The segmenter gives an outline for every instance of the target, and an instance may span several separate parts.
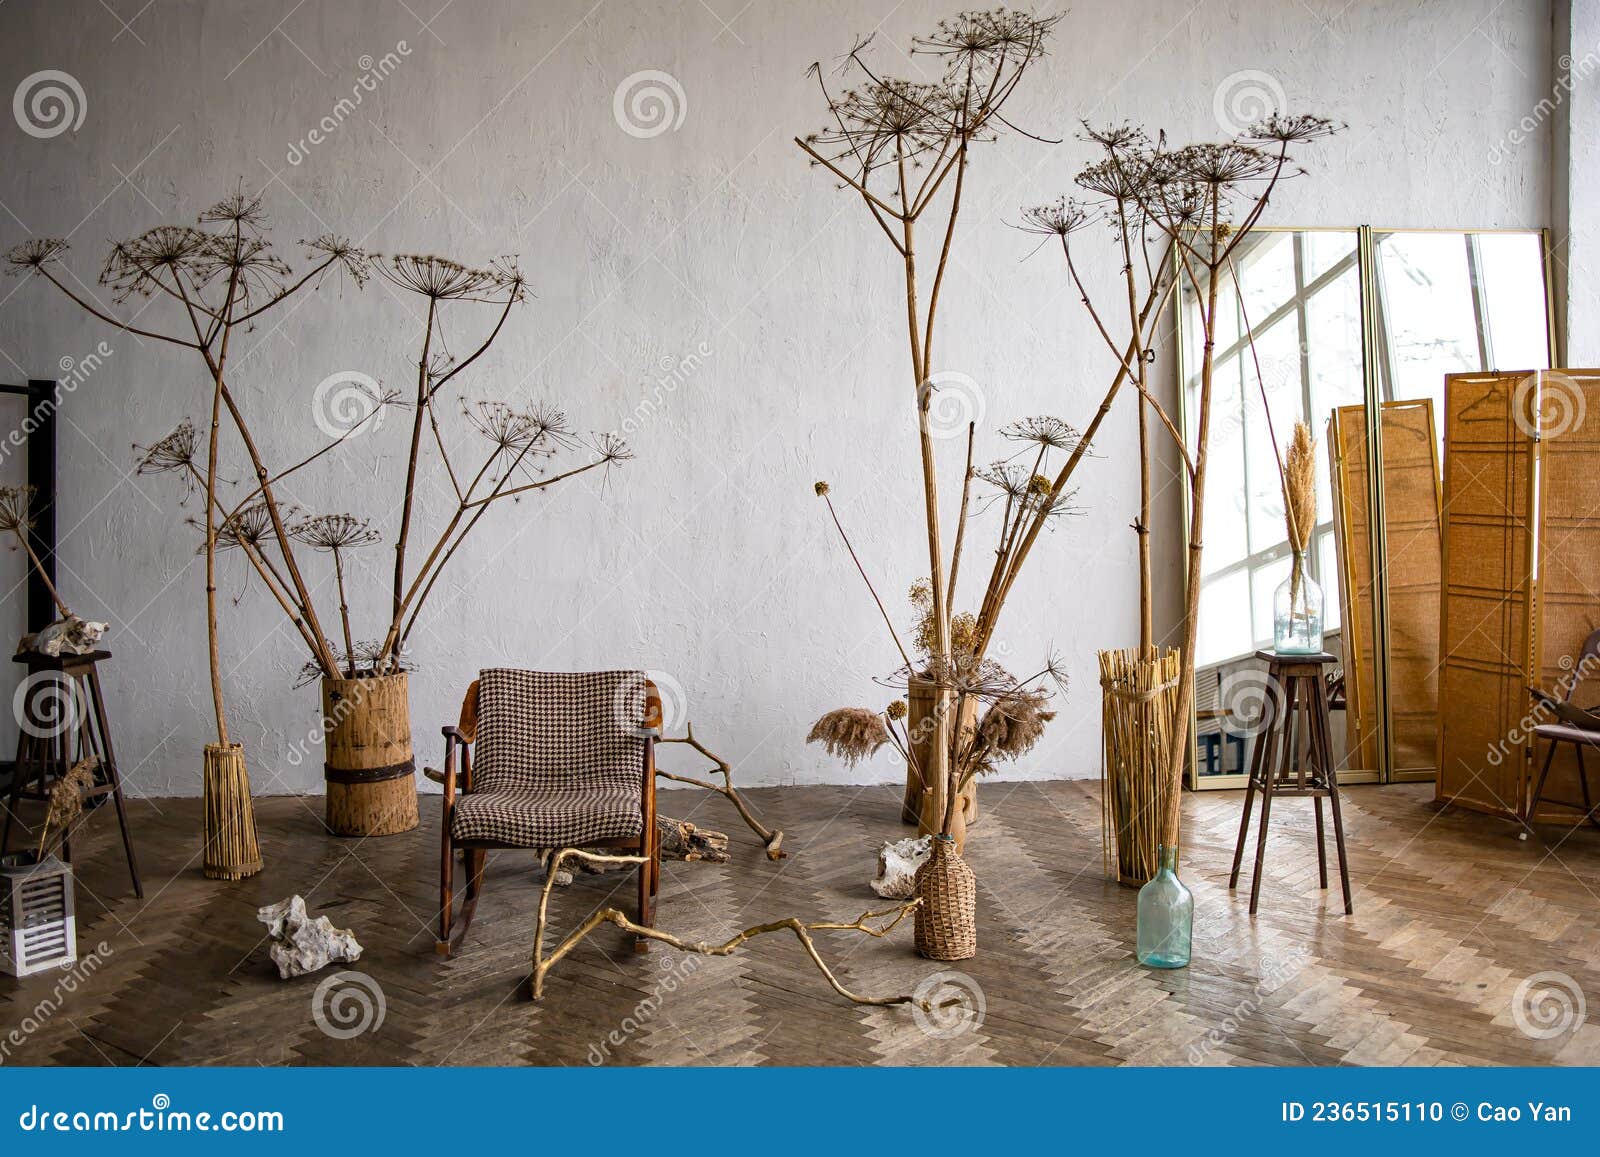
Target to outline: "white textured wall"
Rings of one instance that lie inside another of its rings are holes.
[[[474,393],[561,400],[582,428],[615,428],[656,398],[633,438],[639,458],[602,487],[580,483],[501,512],[455,561],[420,633],[412,703],[423,757],[479,666],[641,665],[671,674],[705,738],[737,760],[745,783],[888,780],[900,774],[887,754],[849,773],[801,742],[810,719],[832,705],[883,700],[870,678],[895,666],[894,653],[810,486],[825,477],[892,604],[921,571],[915,457],[896,267],[863,211],[803,163],[789,138],[822,123],[818,96],[803,71],[877,27],[884,69],[919,68],[895,49],[955,6],[918,0],[811,3],[442,0],[12,0],[0,9],[0,89],[47,68],[71,73],[86,96],[82,126],[42,140],[0,117],[0,239],[70,234],[72,268],[91,286],[106,240],[193,215],[240,180],[264,191],[284,242],[333,228],[378,251],[445,252],[472,263],[518,252],[535,295],[473,378]],[[1277,223],[1415,226],[1543,226],[1550,199],[1548,127],[1497,165],[1486,154],[1550,85],[1550,5],[1522,0],[1422,3],[1078,2],[1013,108],[1024,126],[1070,139],[1077,119],[1139,118],[1182,138],[1217,133],[1213,95],[1232,74],[1350,123],[1350,133],[1307,157],[1315,175],[1281,194]],[[108,332],[38,286],[3,284],[0,374],[44,376],[108,340],[115,352],[67,404],[61,493],[65,592],[85,612],[114,621],[110,701],[133,791],[193,794],[207,721],[200,566],[168,480],[130,477],[131,446],[202,410],[203,380],[185,355]],[[1041,411],[1085,421],[1108,365],[1057,267],[1005,221],[1065,188],[1088,151],[1018,139],[983,151],[945,300],[941,363],[981,383],[990,422]],[[1136,633],[1131,413],[1112,422],[1081,478],[1084,515],[1041,545],[1000,632],[1020,670],[1055,646],[1077,681],[1049,738],[1019,775],[1090,775],[1099,765],[1094,652]],[[376,284],[360,294],[331,288],[243,342],[234,382],[277,461],[315,443],[310,392],[330,372],[354,369],[400,385],[416,338],[412,306]],[[290,630],[232,560],[225,642],[229,700],[261,791],[315,790],[319,752],[294,767],[281,754],[315,726],[313,692],[288,690],[302,657]],[[287,487],[301,505],[390,517],[404,422],[396,420]],[[670,72],[687,98],[681,127],[646,140],[624,133],[613,116],[613,91],[633,72]],[[331,136],[292,165],[285,156],[353,88],[368,57],[400,51],[408,54]],[[372,635],[385,553],[373,551],[356,612]],[[709,352],[679,386],[657,381],[702,346]]]
[[[1600,315],[1600,225],[1593,210],[1600,183],[1600,5],[1591,0],[1560,0],[1556,23],[1557,63],[1547,102],[1534,110],[1534,118],[1547,115],[1554,128],[1552,191],[1557,295],[1563,307],[1562,332],[1566,339],[1567,366],[1600,366],[1600,331],[1594,323]]]

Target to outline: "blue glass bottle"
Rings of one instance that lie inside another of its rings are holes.
[[[1139,962],[1147,967],[1169,969],[1186,967],[1190,962],[1193,916],[1193,896],[1176,875],[1177,848],[1160,845],[1158,873],[1140,889],[1137,901],[1137,930],[1136,949]]]

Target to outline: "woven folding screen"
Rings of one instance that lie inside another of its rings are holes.
[[[1586,636],[1600,621],[1600,481],[1594,468],[1600,445],[1600,370],[1448,375],[1446,381],[1446,446],[1444,480],[1444,597],[1440,620],[1444,653],[1441,671],[1438,798],[1492,813],[1525,817],[1534,755],[1531,727],[1530,683],[1557,692]],[[1553,772],[1547,796],[1576,797],[1575,768],[1564,755]]]
[[[1376,654],[1368,479],[1365,406],[1335,408],[1329,419],[1328,440],[1333,518],[1341,598],[1341,635],[1346,686],[1346,765],[1353,768],[1378,769],[1380,765],[1375,658]]]
[[[1441,569],[1440,502],[1437,444],[1431,400],[1385,402],[1381,412],[1384,559],[1389,623],[1387,665],[1395,773],[1432,776],[1437,755],[1439,630]],[[1381,706],[1376,687],[1377,662],[1382,644],[1374,628],[1365,409],[1357,406],[1336,409],[1330,420],[1329,445],[1335,501],[1334,519],[1340,562],[1348,709],[1346,714],[1348,762],[1352,767],[1373,769],[1380,766]]]

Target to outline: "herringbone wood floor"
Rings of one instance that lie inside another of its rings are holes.
[[[539,873],[526,854],[491,859],[487,893],[463,952],[447,961],[432,953],[438,850],[437,807],[424,798],[421,830],[365,842],[334,840],[319,831],[320,799],[265,798],[257,803],[266,871],[236,885],[207,881],[198,872],[199,801],[137,801],[132,808],[148,897],[131,898],[108,810],[94,815],[78,849],[81,950],[108,945],[98,971],[64,993],[56,977],[0,978],[0,1059],[23,1064],[1293,1064],[1594,1063],[1600,1060],[1600,1024],[1588,1023],[1549,1039],[1533,1040],[1512,1021],[1512,995],[1530,974],[1564,972],[1600,1006],[1600,831],[1543,829],[1521,843],[1512,825],[1432,805],[1428,786],[1356,787],[1345,792],[1356,914],[1342,916],[1333,892],[1318,891],[1308,802],[1279,801],[1259,917],[1225,886],[1241,795],[1218,793],[1186,797],[1184,877],[1196,896],[1194,965],[1180,972],[1150,972],[1133,962],[1134,893],[1101,878],[1097,783],[984,784],[985,813],[968,846],[980,887],[980,955],[955,967],[982,988],[983,1022],[953,1035],[929,1035],[905,1008],[861,1009],[833,996],[790,938],[764,937],[730,958],[686,957],[662,948],[638,957],[608,928],[553,971],[545,1001],[532,1004],[524,988]],[[806,787],[751,792],[758,807],[788,833],[789,860],[769,864],[722,800],[696,792],[665,792],[663,809],[732,835],[733,863],[666,865],[659,919],[663,927],[706,939],[779,915],[850,918],[879,903],[866,886],[878,840],[899,835],[897,790]],[[310,1015],[320,977],[277,981],[254,909],[297,891],[366,947],[357,968],[381,985],[385,1009],[381,1026],[347,1040],[325,1035]],[[906,990],[942,967],[915,957],[906,927],[885,941],[826,933],[820,943],[847,986],[869,994]],[[626,901],[631,880],[583,877],[553,904],[558,929],[613,893]]]

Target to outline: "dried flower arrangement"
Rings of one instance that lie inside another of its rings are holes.
[[[1160,807],[1159,842],[1171,848],[1177,846],[1181,776],[1187,754],[1187,718],[1193,702],[1204,504],[1218,312],[1225,271],[1238,291],[1234,258],[1264,213],[1280,181],[1303,172],[1292,163],[1291,148],[1330,136],[1340,127],[1323,117],[1272,115],[1228,141],[1171,147],[1162,133],[1153,140],[1143,129],[1128,125],[1086,130],[1085,139],[1099,147],[1101,159],[1078,174],[1077,184],[1093,197],[1088,203],[1066,199],[1024,212],[1024,228],[1060,239],[1070,277],[1118,366],[1101,411],[1102,417],[1124,382],[1134,383],[1138,405],[1141,455],[1140,513],[1134,527],[1140,536],[1141,638],[1137,654],[1102,656],[1108,695],[1123,695],[1131,705],[1140,696],[1170,692],[1172,725],[1166,728],[1119,728],[1145,749],[1153,741],[1164,749],[1129,752],[1125,756],[1161,779],[1158,790],[1136,793]],[[1150,611],[1149,498],[1150,483],[1148,421],[1154,417],[1175,446],[1190,493],[1186,597],[1175,679],[1169,678],[1171,655],[1156,655]],[[1153,318],[1170,293],[1184,284],[1193,292],[1203,340],[1195,437],[1191,448],[1148,387]],[[1108,223],[1122,257],[1128,336],[1115,338],[1077,271],[1071,236],[1096,223]]]
[[[1292,591],[1297,593],[1303,579],[1306,556],[1316,523],[1316,468],[1315,439],[1310,426],[1304,422],[1295,422],[1289,445],[1280,464],[1281,478],[1284,496],[1287,539],[1292,555],[1290,583]]]
[[[900,260],[904,283],[911,375],[920,455],[928,572],[913,590],[913,651],[906,648],[844,530],[824,482],[816,487],[883,617],[904,665],[887,681],[908,691],[911,708],[903,732],[892,728],[893,719],[863,708],[831,712],[811,732],[850,762],[888,741],[902,749],[913,767],[908,782],[908,819],[918,790],[925,797],[917,810],[923,830],[963,840],[967,815],[955,802],[978,775],[1031,746],[1048,714],[1039,680],[1058,673],[1052,665],[1032,680],[1017,680],[986,656],[1003,606],[1039,533],[1070,510],[1069,466],[1061,472],[1050,458],[1060,451],[1073,466],[1087,447],[1075,429],[1056,418],[1042,417],[1011,423],[999,432],[1018,449],[987,468],[973,468],[975,426],[969,425],[954,543],[947,558],[940,530],[940,481],[930,414],[938,390],[935,350],[939,305],[975,146],[1017,129],[1002,111],[1031,66],[1041,59],[1058,18],[999,9],[961,13],[912,43],[912,53],[932,57],[943,66],[939,80],[929,83],[881,76],[866,58],[867,41],[857,43],[845,59],[852,86],[833,92],[818,65],[812,68],[829,113],[828,126],[795,142],[812,161],[856,195]],[[953,611],[969,520],[993,507],[1001,510],[994,559],[976,612]],[[918,268],[919,226],[930,226],[939,247],[931,276]],[[989,490],[974,502],[973,482]]]
[[[509,258],[478,270],[435,256],[374,256],[331,234],[305,244],[308,265],[297,271],[274,252],[260,198],[239,192],[206,209],[195,226],[160,226],[112,247],[100,279],[118,304],[136,298],[164,300],[180,317],[179,331],[166,334],[116,318],[74,289],[54,271],[67,243],[41,238],[14,247],[7,256],[12,272],[42,277],[94,317],[132,334],[157,339],[198,353],[213,388],[204,449],[194,423],[187,418],[167,436],[140,451],[139,474],[176,473],[188,492],[202,490],[209,658],[217,743],[207,747],[208,769],[214,757],[239,761],[229,778],[243,784],[242,749],[230,740],[223,694],[217,599],[218,554],[236,548],[294,626],[310,656],[306,676],[322,681],[330,758],[351,729],[381,732],[356,739],[397,754],[380,782],[368,774],[329,783],[330,826],[344,834],[377,834],[416,826],[416,804],[404,679],[404,647],[442,570],[491,505],[630,458],[627,446],[610,434],[580,440],[558,409],[521,410],[499,401],[460,404],[467,427],[487,442],[487,451],[459,465],[440,423],[441,391],[487,352],[526,293],[524,277]],[[281,483],[329,453],[403,398],[398,391],[373,391],[353,400],[362,414],[309,454],[285,468],[270,467],[229,378],[236,337],[269,311],[340,272],[359,288],[375,271],[395,287],[425,300],[414,393],[403,401],[413,409],[388,609],[379,639],[366,643],[355,638],[345,586],[345,553],[379,541],[367,521],[344,513],[304,515],[280,496]],[[409,573],[416,491],[425,453],[442,467],[457,504],[414,574]],[[326,632],[298,546],[331,556],[343,647]],[[225,419],[242,444],[252,482],[236,502],[224,503],[220,436]],[[444,320],[486,306],[493,323],[471,352],[459,358],[448,351]],[[582,448],[585,460],[546,475],[549,459]],[[254,829],[247,796],[236,808],[239,823]],[[364,705],[369,684],[378,703]]]

